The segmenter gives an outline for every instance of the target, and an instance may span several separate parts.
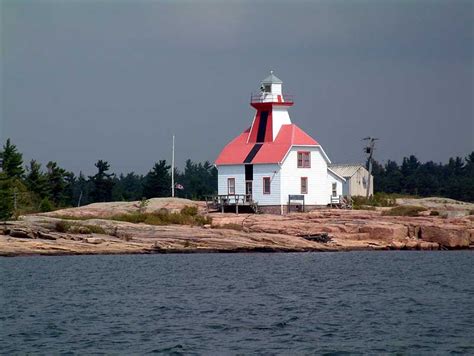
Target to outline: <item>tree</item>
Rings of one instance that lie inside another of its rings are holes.
[[[65,197],[64,192],[66,186],[65,177],[67,173],[64,169],[59,167],[56,162],[49,161],[46,166],[47,168],[46,178],[48,183],[49,189],[49,199],[57,206],[64,204]]]
[[[144,180],[143,194],[147,199],[155,197],[166,197],[170,195],[171,178],[169,170],[170,170],[171,166],[167,165],[165,160],[161,160],[155,164],[150,172],[146,176]]]
[[[465,159],[465,168],[464,166],[467,175],[473,178],[474,178],[474,152],[473,150]]]
[[[4,172],[0,172],[0,220],[8,220],[13,214],[13,192],[12,188],[11,181]]]
[[[41,199],[45,199],[48,195],[48,181],[46,176],[41,170],[41,164],[34,160],[31,160],[29,165],[26,169],[25,184],[29,191],[37,195]]]
[[[417,182],[419,177],[418,172],[420,167],[420,163],[417,158],[413,154],[409,157],[404,157],[400,170],[403,177],[402,184],[402,191],[407,194],[418,195],[418,186]]]
[[[82,172],[80,172],[78,178],[74,182],[72,189],[72,196],[71,205],[75,206],[79,206],[86,205],[92,202],[90,197],[91,185],[92,185],[90,181],[86,179],[86,178]]]
[[[113,199],[115,201],[131,201],[140,200],[143,196],[143,176],[135,174],[136,173],[132,172],[125,175],[121,174],[117,179],[112,193]]]
[[[189,159],[186,161],[184,173],[182,179],[184,184],[186,196],[193,199],[203,199],[207,195],[215,194],[217,187],[217,169],[207,161],[203,163],[194,163]]]
[[[398,165],[395,161],[388,160],[385,166],[385,193],[400,193],[402,188],[402,184],[403,176]]]
[[[110,168],[108,161],[98,160],[95,166],[98,170],[98,171],[94,176],[90,176],[89,178],[92,184],[91,196],[94,202],[106,202],[112,200],[112,191],[115,183],[113,178],[114,174],[107,173]]]
[[[2,169],[7,178],[13,178],[20,179],[24,174],[22,154],[18,151],[15,145],[11,144],[10,139],[7,139],[6,143],[3,147],[3,151],[0,151],[0,157]]]

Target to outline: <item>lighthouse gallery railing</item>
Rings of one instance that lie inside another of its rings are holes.
[[[284,103],[293,104],[294,102],[294,96],[289,94],[277,94],[261,92],[257,92],[259,93],[251,93],[250,99],[250,103]]]

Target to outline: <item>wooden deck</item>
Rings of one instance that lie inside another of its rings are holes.
[[[246,207],[250,208],[253,212],[258,213],[258,204],[253,200],[251,195],[241,194],[236,194],[232,195],[215,195],[206,197],[206,204],[208,212],[211,210],[221,211],[223,214],[227,208],[231,207],[235,208],[235,211],[238,215],[239,211],[239,207]]]

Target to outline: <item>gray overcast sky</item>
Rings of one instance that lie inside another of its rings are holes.
[[[465,155],[474,149],[473,106],[473,28],[474,20],[473,1],[252,1],[189,2],[177,1],[13,1],[1,0],[1,106],[0,139],[2,144],[9,136],[28,159],[34,158],[43,163],[53,159],[70,171],[92,173],[96,159],[107,159],[115,172],[147,172],[158,159],[170,159],[171,135],[176,133],[178,162],[181,166],[185,159],[213,161],[223,146],[251,123],[253,110],[248,104],[250,92],[258,89],[259,83],[272,69],[284,82],[284,91],[295,95],[295,105],[290,112],[292,121],[320,141],[333,163],[363,160],[361,138],[371,135],[381,138],[375,159],[384,161],[414,154],[421,160],[446,161],[450,156]]]

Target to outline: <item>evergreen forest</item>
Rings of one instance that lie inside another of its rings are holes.
[[[23,155],[9,138],[0,150],[0,219],[4,220],[21,214],[37,212],[45,212],[64,207],[80,206],[96,202],[123,201],[133,201],[158,197],[169,197],[171,193],[171,167],[166,160],[158,160],[145,175],[132,172],[125,174],[115,174],[108,161],[98,160],[95,164],[95,174],[87,176],[81,173],[77,175],[63,168],[56,162],[50,161],[44,166],[35,160],[24,162]],[[447,163],[421,162],[414,156],[405,157],[400,165],[396,161],[388,160],[384,165],[373,161],[374,192],[391,193],[423,197],[436,196],[451,198],[464,201],[474,202],[474,151],[465,157],[452,157]],[[183,170],[175,169],[175,196],[196,200],[202,200],[208,195],[217,194],[217,170],[209,161],[196,163],[188,159]]]

